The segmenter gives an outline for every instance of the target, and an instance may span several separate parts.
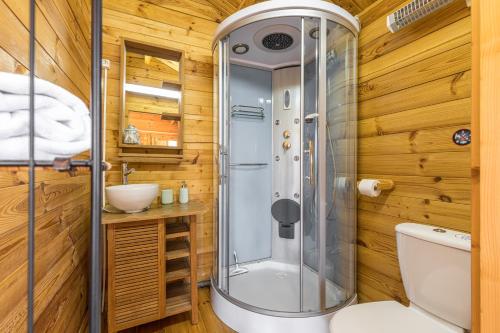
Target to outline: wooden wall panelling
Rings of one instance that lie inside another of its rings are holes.
[[[78,170],[71,175],[41,168],[36,170],[35,288],[35,331],[40,332],[76,332],[87,325],[87,261],[89,238],[89,173],[84,170]],[[36,75],[64,87],[87,102],[89,98],[90,76],[90,0],[48,0],[36,2]],[[3,301],[0,307],[0,332],[26,331],[27,222],[28,178],[26,168],[0,168],[0,201],[2,205],[0,216],[0,232],[1,256],[0,291]],[[0,0],[0,22],[3,28],[0,34],[0,70],[19,73],[27,73],[29,50],[29,1]]]
[[[85,84],[80,71],[71,64],[72,60],[77,56],[68,54],[68,52],[62,44],[57,44],[57,41],[63,38],[56,34],[52,33],[52,39],[44,43],[44,36],[51,31],[48,27],[44,32],[37,33],[36,54],[36,75],[50,81],[60,85],[74,93],[88,102],[89,90],[84,88]],[[25,7],[18,7],[19,4],[23,4],[25,2],[13,2],[16,6],[9,7],[6,1],[0,1],[0,22],[2,22],[4,28],[0,36],[0,47],[3,51],[5,55],[4,63],[8,58],[17,65],[15,67],[16,72],[27,73],[29,51],[28,44],[29,32],[27,28],[26,3]],[[50,54],[50,50],[55,50],[54,46],[48,44],[59,45],[57,53]],[[44,29],[44,24],[39,22],[40,29]],[[58,22],[61,17],[56,17],[53,21]],[[53,18],[49,17],[45,19],[49,22]],[[43,17],[38,15],[39,19],[42,21]],[[79,72],[79,76],[74,72]]]
[[[500,300],[500,224],[498,223],[500,211],[500,197],[495,187],[499,184],[499,171],[500,149],[497,138],[498,127],[500,123],[500,100],[497,87],[500,81],[500,25],[498,19],[500,12],[500,3],[496,1],[473,1],[474,11],[475,46],[474,55],[476,72],[474,78],[474,129],[480,129],[479,144],[474,145],[473,165],[474,175],[473,179],[474,187],[474,231],[480,234],[474,234],[474,245],[479,245],[479,253],[474,247],[473,282],[473,290],[480,293],[479,297],[475,298],[475,302],[479,301],[479,307],[474,303],[476,312],[473,317],[476,321],[480,315],[480,327],[476,324],[477,332],[500,332],[500,320],[499,316]],[[479,273],[479,282],[476,280]]]
[[[119,137],[119,84],[120,40],[125,38],[183,51],[185,56],[184,63],[185,78],[184,83],[184,136],[183,149],[184,157],[195,162],[184,162],[178,165],[133,164],[137,171],[129,176],[130,183],[151,182],[159,183],[161,188],[173,188],[177,201],[177,191],[184,179],[189,187],[191,199],[200,199],[212,208],[213,193],[214,189],[212,180],[213,146],[212,81],[212,57],[211,42],[213,33],[221,17],[207,1],[185,1],[185,7],[172,2],[166,3],[141,0],[105,0],[104,5],[104,42],[103,57],[112,61],[109,74],[107,103],[108,109],[106,134],[107,138],[106,149],[108,158],[112,160],[117,156],[117,148]],[[212,241],[213,209],[203,216],[203,222],[197,226],[199,280],[208,280],[210,276],[213,247]],[[119,165],[115,162],[113,170],[106,173],[106,185],[117,184],[121,182]]]
[[[429,15],[425,20],[420,20],[396,33],[390,33],[386,26],[386,15],[390,14],[392,11],[385,14],[381,17],[362,30],[359,37],[359,49],[360,63],[363,64],[399,48],[412,42],[417,39],[437,30],[441,29],[454,22],[470,15],[470,9],[466,6],[465,2],[459,1],[455,1],[445,8]]]
[[[393,299],[404,303],[408,302],[402,283],[397,256],[394,228],[396,224],[408,221],[470,231],[471,187],[469,146],[457,146],[452,141],[452,134],[460,128],[470,128],[471,116],[471,28],[470,11],[463,2],[459,1],[394,34],[387,30],[385,20],[387,15],[409,2],[398,0],[379,0],[360,14],[362,29],[360,34],[359,67],[358,178],[388,178],[394,180],[395,188],[377,198],[359,197],[358,204],[358,291],[361,302]]]
[[[88,173],[83,171],[73,176],[45,169],[38,169],[36,173],[37,182],[35,191],[36,195],[35,266],[35,328],[41,332],[50,332],[55,327],[69,328],[80,326],[87,310],[86,290],[87,286],[87,260],[89,236],[89,194],[90,186]],[[0,236],[2,247],[0,286],[4,300],[1,305],[0,332],[13,332],[26,327],[26,314],[27,235],[27,196],[28,190],[26,169],[12,168],[1,168],[0,175],[5,184],[0,189],[0,196],[3,208],[0,217]]]

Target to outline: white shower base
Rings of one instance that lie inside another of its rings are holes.
[[[230,295],[241,302],[261,309],[270,310],[268,315],[245,309],[234,304],[223,296],[212,286],[211,290],[212,305],[217,316],[230,327],[240,333],[297,333],[310,332],[325,333],[329,332],[328,325],[330,320],[334,313],[330,313],[323,315],[307,317],[281,317],[272,313],[273,311],[288,312],[300,312],[300,273],[298,265],[287,264],[271,260],[268,260],[241,266],[249,269],[248,273],[230,277],[229,282]],[[319,300],[319,282],[316,273],[306,267],[302,270],[304,275],[303,300],[303,306],[304,312],[318,310]],[[331,307],[342,303],[345,298],[343,290],[327,280],[326,291],[327,307]],[[354,298],[349,305],[356,303],[356,298]]]

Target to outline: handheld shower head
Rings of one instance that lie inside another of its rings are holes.
[[[311,113],[313,114],[308,114],[304,119],[306,123],[312,123],[314,119],[315,119],[319,117],[319,113]]]

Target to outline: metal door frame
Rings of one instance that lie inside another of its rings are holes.
[[[29,175],[28,206],[28,242],[27,251],[28,255],[27,272],[27,331],[30,333],[34,332],[35,235],[35,172],[37,167],[52,167],[58,171],[68,171],[76,167],[89,167],[91,171],[91,229],[88,299],[89,327],[90,333],[98,333],[101,329],[101,313],[100,309],[101,289],[100,267],[101,263],[100,228],[101,224],[102,188],[103,184],[102,175],[104,168],[102,161],[102,116],[101,112],[102,104],[101,78],[102,50],[102,0],[92,0],[91,17],[91,89],[90,112],[92,125],[91,160],[74,160],[57,158],[53,161],[43,161],[35,159],[35,88],[36,20],[36,0],[30,0],[29,5],[29,142],[29,158],[25,160],[18,160],[0,161],[0,167],[27,167]]]

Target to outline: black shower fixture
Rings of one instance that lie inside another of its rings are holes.
[[[266,35],[262,40],[262,45],[266,48],[274,51],[278,51],[283,50],[288,48],[292,45],[294,41],[292,37],[288,34],[284,33],[273,33]]]

